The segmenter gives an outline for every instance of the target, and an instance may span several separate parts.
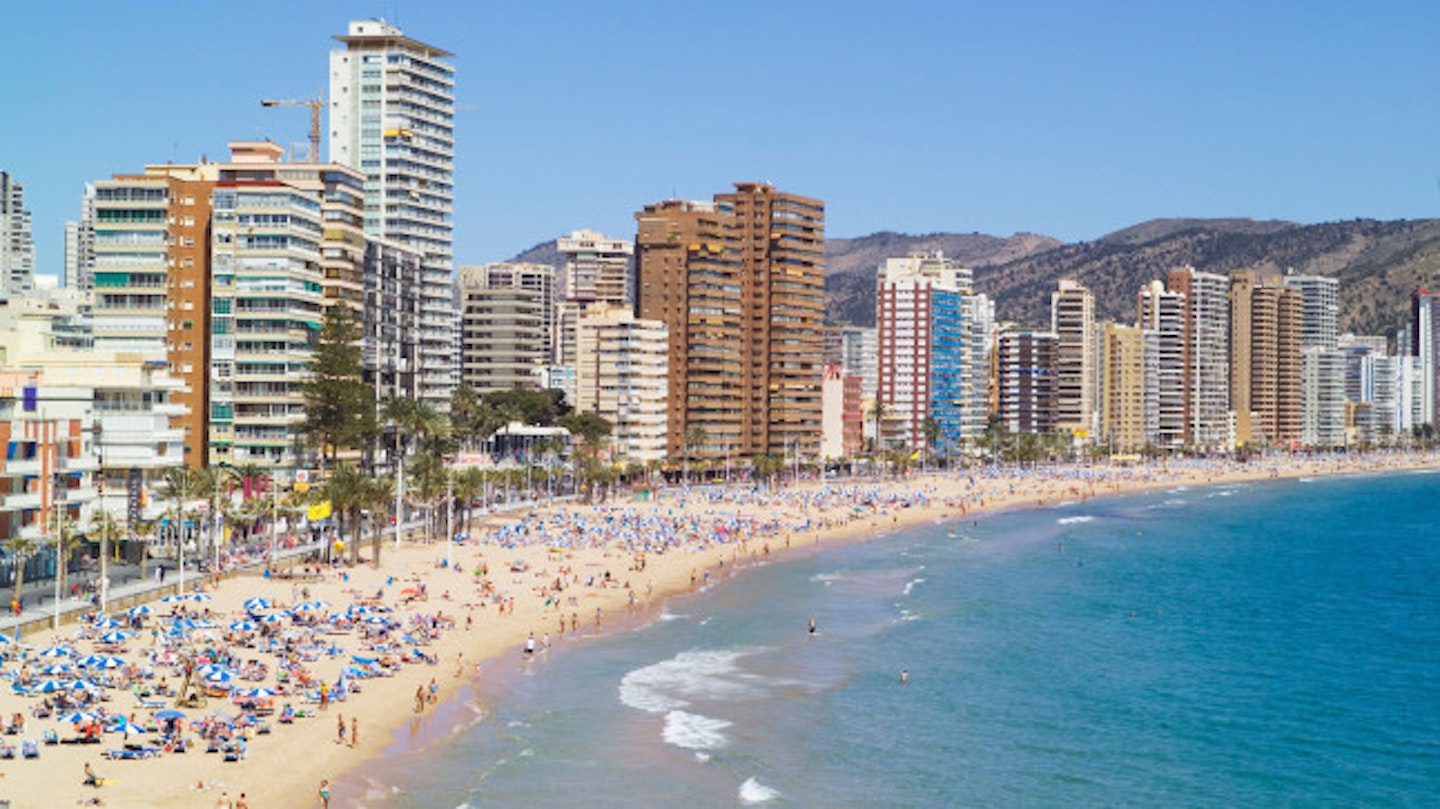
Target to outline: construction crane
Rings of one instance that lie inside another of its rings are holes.
[[[310,108],[311,116],[310,136],[311,162],[320,163],[321,111],[326,104],[323,91],[307,100],[290,100],[262,99],[261,103],[263,107],[301,106]]]

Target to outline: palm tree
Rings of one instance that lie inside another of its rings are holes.
[[[940,424],[933,416],[928,416],[921,422],[920,430],[925,442],[925,461],[922,471],[927,468],[935,446],[943,434]]]
[[[62,593],[67,592],[67,572],[68,562],[81,540],[81,534],[72,521],[66,519],[57,528],[52,538],[56,555],[56,575],[59,579],[59,586]]]
[[[388,506],[394,499],[393,482],[386,478],[367,478],[364,496],[370,515],[372,538],[372,553],[374,566],[379,568],[383,536],[384,517],[388,512]]]
[[[703,448],[709,437],[707,432],[700,424],[693,424],[688,426],[684,433],[685,445],[683,477],[687,484],[689,480],[689,464],[692,457],[699,448]]]
[[[447,493],[449,471],[442,458],[436,453],[428,451],[419,454],[411,465],[410,484],[426,508],[426,538],[433,536],[437,517],[433,505]]]
[[[610,422],[596,414],[587,412],[568,415],[561,419],[560,424],[578,440],[578,452],[571,453],[582,471],[581,478],[585,485],[584,502],[588,503],[593,493],[595,484],[600,482],[600,466],[598,456],[606,437],[610,435],[613,428]]]
[[[40,548],[39,544],[35,539],[16,534],[4,542],[5,546],[12,554],[15,578],[13,602],[19,604],[21,596],[26,562]]]
[[[468,468],[458,472],[455,476],[454,483],[454,494],[457,500],[463,504],[464,514],[462,523],[465,531],[469,533],[471,526],[471,517],[475,500],[483,495],[486,487],[486,476],[484,470],[477,468]]]
[[[360,528],[359,524],[361,513],[368,503],[368,489],[371,480],[357,465],[341,461],[332,468],[324,485],[326,495],[331,503],[332,512],[338,516],[338,534],[343,542],[348,543],[351,564],[359,560]],[[354,530],[354,540],[346,540],[346,528]]]

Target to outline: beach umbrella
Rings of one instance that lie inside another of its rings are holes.
[[[203,678],[208,684],[218,686],[228,686],[234,676],[228,672],[221,671],[209,674]]]
[[[383,616],[374,615],[365,619],[365,623],[376,624],[387,624],[391,621]]]
[[[158,720],[181,720],[187,717],[184,712],[174,709],[164,709],[152,714]]]
[[[302,603],[294,609],[298,612],[304,612],[327,609],[328,605],[323,601],[319,600],[313,600]]]
[[[162,603],[173,603],[182,602],[188,600],[186,596],[173,594],[163,597],[161,600]]]
[[[259,625],[252,621],[244,620],[234,622],[229,625],[230,630],[240,632],[247,632],[257,630]]]
[[[193,593],[183,597],[187,600],[194,602],[203,602],[210,601],[212,597],[206,593]]]
[[[63,645],[56,645],[47,648],[38,653],[40,657],[70,657],[74,654],[71,649]]]
[[[262,597],[253,597],[246,600],[243,604],[243,608],[249,612],[255,612],[261,610],[266,610],[270,609],[270,602],[266,599]]]
[[[94,668],[101,669],[118,668],[125,665],[126,661],[122,658],[116,656],[104,655],[91,655],[84,658],[80,661],[80,665],[85,668]]]
[[[131,608],[127,613],[132,616],[142,616],[151,614],[153,611],[150,606],[142,604]]]
[[[96,718],[93,713],[85,711],[76,711],[69,714],[57,717],[61,722],[71,724],[82,723],[91,721]]]
[[[98,640],[107,644],[117,644],[122,643],[130,638],[130,633],[117,630],[100,635]]]
[[[241,692],[241,695],[245,697],[262,698],[267,698],[276,696],[277,692],[268,688],[258,687]]]
[[[67,674],[73,671],[74,667],[68,664],[60,663],[56,663],[44,667],[39,670],[40,674],[48,676]]]
[[[80,679],[66,680],[62,684],[66,690],[79,691],[91,690],[96,687],[95,684],[89,681]]]
[[[290,616],[290,613],[283,611],[282,612],[270,614],[262,617],[259,617],[258,620],[265,623],[272,623],[284,620]]]
[[[61,681],[50,679],[38,683],[31,687],[31,693],[54,693],[60,691],[67,690]]]
[[[101,616],[94,621],[93,625],[95,628],[108,629],[119,628],[125,625],[109,616]]]

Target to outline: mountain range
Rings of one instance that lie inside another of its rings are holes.
[[[827,321],[833,324],[874,325],[875,274],[885,258],[918,251],[941,252],[974,269],[974,288],[995,300],[998,319],[1030,327],[1044,327],[1049,321],[1050,294],[1062,277],[1077,280],[1095,293],[1097,318],[1132,322],[1138,289],[1179,266],[1228,275],[1242,270],[1335,276],[1339,279],[1340,329],[1361,334],[1388,334],[1404,325],[1409,314],[1409,296],[1419,287],[1440,285],[1440,219],[1382,221],[1363,219],[1315,224],[1272,220],[1171,218],[1146,221],[1089,241],[1069,243],[1043,235],[1024,233],[1003,237],[974,233],[934,233],[921,235],[881,232],[855,238],[829,238],[826,244]],[[563,264],[551,241],[535,246],[513,260]]]

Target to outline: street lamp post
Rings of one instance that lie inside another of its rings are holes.
[[[99,463],[97,490],[100,503],[99,514],[102,531],[100,547],[100,577],[99,581],[100,611],[106,613],[108,606],[108,546],[109,540],[108,531],[109,521],[104,489],[105,479],[103,429],[101,421],[97,418],[93,425],[93,432]]]

